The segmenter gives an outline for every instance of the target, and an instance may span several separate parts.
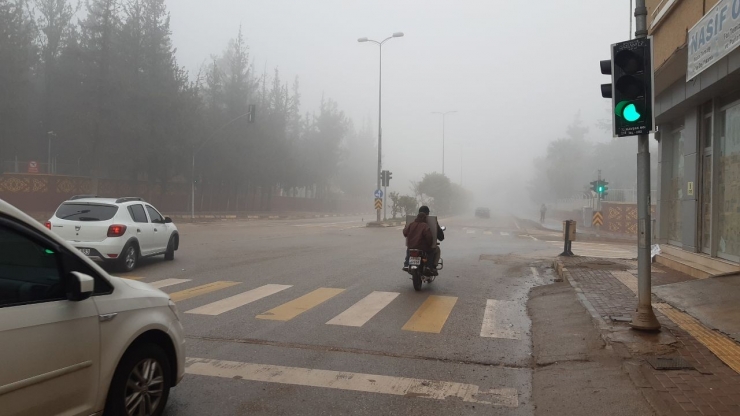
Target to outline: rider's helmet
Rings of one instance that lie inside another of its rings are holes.
[[[424,213],[428,215],[430,214],[430,210],[428,206],[421,206],[419,209],[419,213]]]

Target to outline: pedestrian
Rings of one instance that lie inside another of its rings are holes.
[[[547,208],[545,204],[543,202],[540,209],[540,223],[544,223],[545,221],[546,214]]]

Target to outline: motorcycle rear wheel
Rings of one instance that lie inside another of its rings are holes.
[[[422,272],[417,269],[412,275],[412,281],[415,291],[420,291],[422,288],[422,282],[421,273]]]

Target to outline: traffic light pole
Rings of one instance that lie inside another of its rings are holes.
[[[638,220],[638,304],[637,309],[632,318],[631,327],[635,329],[653,331],[659,330],[661,326],[656,317],[652,308],[651,301],[651,214],[650,187],[650,168],[649,135],[641,133],[638,137],[637,170],[637,198]],[[645,0],[636,0],[635,9],[636,27],[635,38],[647,38],[647,9],[645,5]]]

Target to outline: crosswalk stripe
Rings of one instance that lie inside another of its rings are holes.
[[[149,283],[152,286],[159,289],[170,286],[174,285],[191,281],[191,279],[185,279],[167,278],[169,279],[165,279]]]
[[[327,322],[327,324],[348,326],[361,327],[397,297],[400,294],[396,292],[386,292],[374,291],[337,316]]]
[[[491,235],[494,234],[490,231],[484,231],[483,234],[486,235]]]
[[[212,315],[219,315],[245,305],[292,287],[291,285],[269,284],[220,300],[185,312],[191,314]]]
[[[474,230],[467,230],[467,234],[475,234],[476,231]]]
[[[393,395],[411,398],[421,398],[439,400],[447,399],[492,406],[518,407],[518,391],[513,388],[499,388],[488,390],[481,390],[477,385],[443,381],[358,373],[306,368],[216,360],[188,357],[186,361],[186,373],[193,375],[216,377],[234,380],[243,380],[334,389],[358,392]]]
[[[283,321],[288,321],[322,303],[343,292],[345,289],[329,288],[319,288],[309,293],[256,316],[256,318],[261,319]]]
[[[170,298],[175,302],[181,301],[195,297],[201,295],[223,289],[232,286],[239,284],[239,282],[225,281],[218,281],[207,284],[172,293],[170,294]]]
[[[500,232],[500,235],[503,236],[508,236],[511,234],[507,232]]]
[[[403,330],[419,332],[440,333],[458,298],[449,296],[437,296],[433,295],[428,297],[426,301],[421,305],[410,319],[406,323],[402,328]]]
[[[508,301],[488,299],[487,302],[480,334],[481,337],[497,338],[512,339],[516,340],[522,338],[517,330],[513,329],[513,324],[509,323],[510,318],[516,315],[517,305],[516,301]]]

